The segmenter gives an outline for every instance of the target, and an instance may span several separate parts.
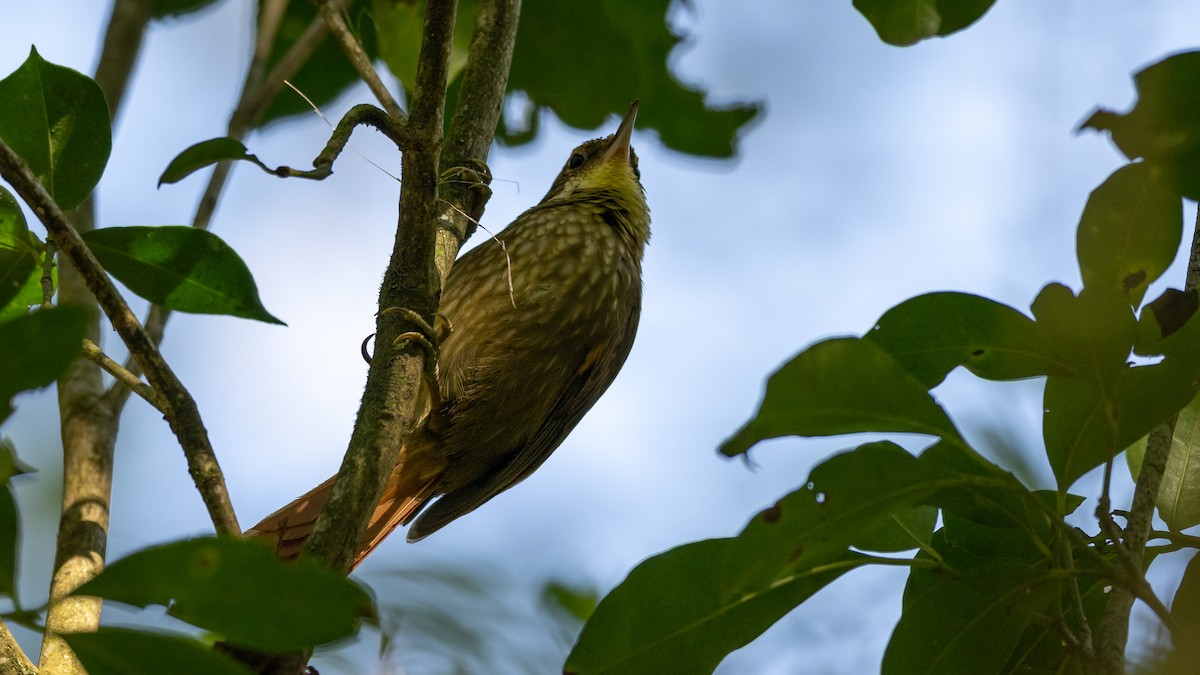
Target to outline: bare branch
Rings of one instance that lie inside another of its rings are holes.
[[[85,359],[77,359],[57,383],[63,451],[63,493],[53,572],[49,592],[50,602],[39,662],[44,673],[79,673],[84,670],[58,633],[94,630],[99,623],[101,603],[95,598],[63,600],[78,586],[102,571],[106,554],[113,457],[119,415],[104,403],[101,370]],[[152,6],[150,0],[118,0],[113,5],[94,79],[104,93],[111,119],[117,119],[130,74],[139,54]],[[88,305],[94,312],[88,326],[88,335],[94,342],[100,339],[99,316],[85,280],[72,266],[59,269],[59,302]],[[95,204],[90,196],[72,214],[83,230],[92,229]],[[42,284],[45,303],[53,292],[50,274],[54,261],[49,258],[54,237],[48,237]]]
[[[188,458],[189,470],[203,498],[218,534],[241,535],[221,472],[194,400],[175,375],[76,230],[20,157],[6,143],[0,142],[0,172],[37,215],[62,253],[67,256],[136,360],[150,383],[159,393],[168,411],[167,419]]]
[[[4,675],[38,675],[38,670],[19,646],[4,622],[0,619],[0,663],[3,667]]]
[[[136,393],[165,415],[167,411],[154,390],[137,376],[127,370],[104,353],[94,342],[85,338],[83,342],[83,356],[113,376],[118,382]]]
[[[335,0],[317,0],[318,11],[356,70],[388,113],[402,124],[407,121],[405,113],[384,85],[366,53],[343,19],[341,4]],[[428,37],[426,34],[426,40],[423,44],[422,56]]]

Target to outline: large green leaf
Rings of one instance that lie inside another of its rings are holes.
[[[407,2],[396,2],[392,0],[371,0],[371,14],[376,30],[380,56],[405,89],[411,96],[415,82],[418,59],[423,37],[424,16],[427,4],[426,0],[414,0]],[[473,0],[461,0],[458,6],[450,59],[448,79],[453,82],[466,66],[469,46],[473,32],[476,4]]]
[[[312,55],[289,81],[318,108],[326,106],[360,80],[358,75],[335,40],[326,37]],[[313,2],[288,2],[266,65],[268,71],[276,65],[305,32],[318,15]],[[281,93],[273,98],[258,122],[259,127],[287,117],[303,114],[314,115],[308,101],[286,87]],[[361,5],[347,10],[354,15],[350,23],[370,59],[376,56],[375,28],[359,24],[369,23],[367,8]],[[259,12],[264,6],[259,2]]]
[[[21,67],[0,82],[0,137],[24,159],[62,209],[72,209],[90,194],[102,175],[111,150],[111,125],[105,98],[99,86],[91,79],[75,71],[43,60],[34,48]]]
[[[1162,669],[1162,673],[1184,673],[1191,672],[1200,657],[1200,642],[1192,638],[1200,633],[1200,554],[1192,557],[1187,567],[1171,604],[1171,613],[1175,623],[1175,651],[1171,654],[1169,663],[1176,667]]]
[[[764,398],[756,415],[733,436],[722,444],[721,452],[730,456],[742,454],[760,440],[786,435],[819,436],[861,432],[909,432],[933,435],[966,445],[948,416],[928,393],[924,384],[872,341],[853,338],[836,338],[817,343],[800,353],[769,378]]]
[[[934,36],[945,36],[963,29],[978,20],[996,0],[908,0],[901,2],[894,0],[854,0],[853,5],[872,25],[882,40],[892,45],[906,46]]]
[[[32,246],[31,234],[28,230],[24,216],[16,199],[4,186],[0,185],[0,310],[4,310],[11,304],[15,304],[22,292],[29,284],[31,278],[35,279],[41,276],[38,268],[39,256]]]
[[[1129,113],[1119,114],[1099,109],[1084,123],[1082,127],[1109,131],[1115,144],[1130,159],[1142,158],[1163,170],[1174,189],[1193,200],[1200,199],[1200,50],[1175,54],[1147,67],[1135,75],[1138,102]]]
[[[1156,503],[1160,516],[1172,531],[1181,531],[1200,523],[1200,398],[1196,398],[1179,412],[1169,456],[1164,471]],[[1127,461],[1134,479],[1138,477],[1144,456],[1147,438],[1143,438],[1128,448]]]
[[[10,403],[13,396],[22,391],[46,386],[54,382],[80,353],[89,315],[87,310],[76,307],[65,306],[47,309],[0,322],[0,422],[11,413]]]
[[[888,310],[864,337],[880,346],[928,388],[936,387],[950,371],[961,365],[984,379],[1009,380],[1063,372],[1065,368],[1056,361],[1044,335],[1029,318],[1009,306],[976,295],[954,292],[937,292],[914,297]]]
[[[1162,183],[1157,169],[1143,162],[1127,165],[1116,171],[1091,193],[1077,229],[1077,255],[1085,287],[1103,285],[1126,292],[1134,306],[1139,305],[1149,284],[1156,280],[1172,262],[1178,250],[1182,235],[1182,204],[1179,196]]]
[[[1092,381],[1067,377],[1049,377],[1044,394],[1043,434],[1048,455],[1060,489],[1065,492],[1076,479],[1132,444],[1188,405],[1200,391],[1200,321],[1190,320],[1156,346],[1164,358],[1157,364],[1126,368],[1123,362],[1112,374],[1092,377]],[[1095,356],[1112,347],[1096,347],[1112,337],[1100,338],[1090,355],[1080,356],[1079,365],[1094,362],[1098,371],[1110,368],[1109,359]],[[1097,335],[1104,332],[1103,319],[1089,325],[1085,319],[1078,330],[1085,331],[1094,326]]]
[[[82,236],[107,271],[141,297],[168,308],[185,312],[229,315],[283,325],[263,307],[251,273],[237,253],[214,233],[185,226],[135,226],[106,228],[90,231]]]
[[[879,548],[900,548],[891,537],[880,535],[893,524],[918,522],[902,548],[927,538],[928,509],[913,519],[914,509],[936,504],[957,491],[1011,489],[1011,484],[989,471],[961,472],[949,468],[949,463],[920,460],[892,443],[873,443],[833,457],[814,468],[806,485],[757,515],[736,538],[691,543],[644,561],[596,609],[568,660],[565,673],[710,673],[725,655],[750,641],[799,603],[849,569],[870,562],[849,549],[866,543],[885,544]]]
[[[647,559],[632,570],[626,579],[603,599],[581,633],[564,666],[564,675],[641,675],[711,673],[728,653],[750,642],[787,613],[828,584],[860,564],[862,556],[848,553],[835,557],[820,568],[782,569],[773,584],[748,586],[742,583],[742,572],[752,565],[753,550],[734,538],[696,541]]]
[[[299,649],[327,643],[353,635],[362,620],[374,621],[374,602],[362,587],[309,558],[287,563],[277,560],[270,548],[257,541],[238,541],[208,537],[181,541],[144,549],[111,564],[99,575],[76,590],[77,595],[90,595],[141,607],[153,604],[168,606],[168,614],[220,635],[230,643],[272,651]]]
[[[1086,288],[1077,296],[1062,284],[1052,283],[1044,287],[1032,304],[1032,312],[1058,363],[1071,375],[1090,383],[1098,389],[1107,390],[1125,368],[1137,331],[1137,322],[1123,293],[1109,287]]]
[[[524,0],[508,88],[510,92],[523,92],[530,105],[522,108],[523,119],[508,118],[515,108],[507,105],[497,139],[510,143],[529,141],[539,109],[549,109],[566,124],[581,129],[598,129],[612,114],[623,115],[633,99],[641,99],[638,128],[655,129],[665,146],[689,154],[719,157],[733,156],[739,131],[759,113],[759,105],[734,105],[717,108],[706,105],[704,94],[679,82],[668,70],[669,55],[682,39],[668,26],[667,17],[673,0],[599,0],[583,3],[548,0]]]
[[[1050,578],[1046,573],[1013,561],[972,569],[959,576],[947,575],[946,581],[907,604],[885,653],[881,673],[907,675],[914,673],[957,675],[968,672],[1001,672],[1031,620],[1040,615],[1052,598]]]
[[[1051,571],[1053,555],[1043,542],[1051,538],[1048,521],[1040,517],[1018,526],[987,526],[947,513],[944,527],[933,536],[931,546],[916,556],[923,562],[941,561],[939,566],[916,566],[911,571],[905,591],[902,615],[884,657],[883,673],[1013,672],[1009,667],[1032,673],[1058,672],[1051,667],[1062,663],[1069,653],[1047,622],[1038,619],[1061,585]]]
[[[162,675],[165,671],[175,675],[252,675],[251,670],[227,657],[214,652],[207,644],[193,638],[124,628],[102,627],[93,633],[60,634],[87,670],[88,675]]]

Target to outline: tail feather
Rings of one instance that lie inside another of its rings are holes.
[[[316,521],[328,502],[336,477],[332,477],[310,491],[265,518],[244,533],[247,537],[263,539],[274,543],[278,557],[285,560],[291,560],[299,555],[315,526]]]
[[[412,480],[403,474],[399,462],[390,476],[379,502],[358,545],[350,567],[351,571],[388,536],[398,527],[409,522],[435,493],[437,477],[433,476],[416,486],[411,485]],[[269,516],[245,532],[247,537],[258,538],[273,542],[278,558],[290,560],[299,556],[314,528],[316,521],[328,502],[336,477],[334,476]]]

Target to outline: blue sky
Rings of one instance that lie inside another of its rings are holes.
[[[1132,72],[1175,51],[1195,46],[1200,4],[1179,2],[1001,0],[976,26],[905,50],[885,46],[847,0],[741,3],[695,0],[672,17],[690,38],[671,58],[679,78],[708,90],[714,103],[762,100],[765,114],[746,132],[734,161],[698,160],[664,149],[652,133],[634,135],[655,229],[645,263],[645,306],[638,341],[619,380],[551,460],[526,482],[417,546],[390,539],[358,572],[386,605],[398,571],[453,562],[494,571],[496,582],[531,586],[548,575],[608,589],[641,559],[689,540],[735,534],[750,516],[804,481],[811,464],[862,439],[780,440],[756,448],[757,471],[719,458],[714,448],[752,413],[767,374],[804,346],[830,335],[862,334],[885,309],[919,292],[950,289],[984,294],[1024,310],[1042,285],[1054,280],[1078,287],[1073,230],[1088,193],[1123,161],[1104,137],[1072,131],[1097,104],[1123,110],[1133,102]],[[357,345],[372,330],[377,286],[391,246],[397,187],[390,177],[354,155],[344,155],[326,182],[283,181],[240,166],[212,227],[241,254],[255,274],[265,306],[290,325],[286,328],[227,318],[175,315],[163,349],[199,404],[245,527],[337,470],[366,373]],[[189,223],[203,179],[154,190],[158,173],[182,147],[222,133],[249,50],[249,9],[228,1],[194,19],[153,29],[119,123],[110,169],[98,191],[104,226]],[[725,673],[858,673],[875,671],[898,612],[904,572],[888,570],[845,577],[722,665]],[[210,527],[176,444],[159,415],[134,399],[123,417],[117,460],[110,559],[149,544],[206,532]],[[41,474],[17,488],[27,537],[21,560],[24,596],[33,604],[47,592],[58,477],[57,418],[52,391],[18,398],[19,412],[4,430]],[[21,4],[5,12],[9,39],[0,44],[0,73],[17,68],[33,43],[46,59],[91,73],[106,11],[98,2]],[[494,193],[482,223],[494,232],[538,200],[575,144],[615,129],[616,117],[596,133],[571,130],[548,118],[532,146],[493,152]],[[1038,447],[1040,382],[981,384],[957,374],[934,392],[972,439],[999,425],[1018,446]],[[328,128],[315,116],[253,136],[248,145],[268,164],[302,165],[322,147]],[[398,157],[385,141],[362,132],[352,141],[362,155],[398,174]],[[369,97],[357,88],[324,111],[331,118]],[[1029,481],[1047,486],[1050,472],[1034,456]],[[1167,590],[1180,563],[1163,560],[1159,584]],[[347,658],[374,663],[370,640]],[[1182,286],[1184,269],[1177,263],[1164,283]],[[411,665],[410,673],[441,672],[430,661]],[[362,670],[328,661],[321,673]],[[1094,475],[1077,489],[1094,489]]]

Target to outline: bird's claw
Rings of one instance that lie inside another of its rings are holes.
[[[413,343],[421,347],[425,352],[423,363],[423,374],[430,398],[431,410],[429,428],[435,429],[440,427],[439,421],[443,402],[438,377],[438,362],[440,351],[440,341],[449,331],[440,333],[418,313],[410,309],[402,307],[390,307],[382,310],[381,315],[398,314],[414,325],[418,329],[401,333],[392,342],[393,347],[402,347],[407,343]],[[449,321],[445,320],[448,328]]]

